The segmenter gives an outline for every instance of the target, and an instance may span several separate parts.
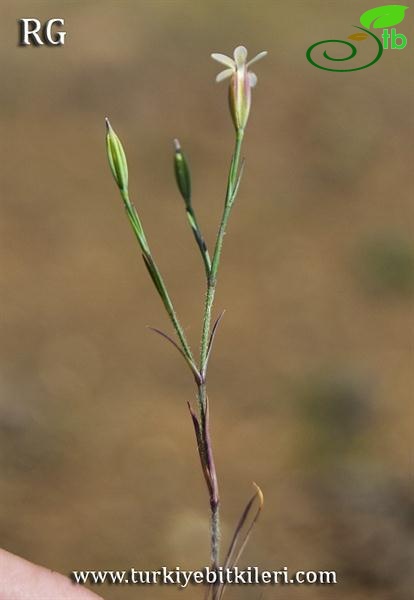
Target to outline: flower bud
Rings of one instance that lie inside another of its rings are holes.
[[[111,171],[118,186],[121,191],[126,191],[128,187],[128,170],[126,156],[120,140],[110,124],[108,118],[106,118],[107,136],[106,134],[107,153]]]
[[[174,142],[175,150],[174,159],[174,163],[175,175],[178,187],[187,208],[191,207],[191,180],[189,168],[187,162],[183,153],[178,139],[175,139]]]

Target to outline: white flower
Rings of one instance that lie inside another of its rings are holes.
[[[218,82],[230,77],[238,71],[242,71],[247,70],[249,66],[267,55],[267,51],[263,51],[258,54],[246,64],[247,54],[247,49],[243,46],[238,46],[234,51],[233,55],[235,60],[223,54],[217,53],[210,54],[212,58],[222,64],[228,67],[217,75],[216,80]],[[257,76],[251,72],[247,72],[250,87],[254,87],[257,82]]]
[[[234,123],[237,130],[244,130],[249,115],[251,100],[251,88],[255,86],[257,82],[257,76],[248,70],[250,65],[267,55],[266,51],[261,52],[248,62],[246,62],[247,56],[247,49],[243,46],[238,46],[233,53],[234,59],[219,53],[214,53],[211,55],[213,59],[228,67],[217,75],[216,79],[217,83],[231,77],[229,93],[230,107]]]

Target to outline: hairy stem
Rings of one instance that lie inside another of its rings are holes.
[[[198,392],[200,407],[200,438],[199,451],[202,464],[205,470],[211,511],[211,559],[212,567],[215,568],[219,566],[220,538],[220,531],[219,508],[220,502],[217,476],[210,433],[209,416],[209,408],[205,382],[198,385]]]
[[[209,488],[211,515],[211,560],[213,568],[218,567],[220,556],[220,505],[218,484],[210,434],[208,400],[207,396],[206,383],[208,352],[210,338],[212,311],[213,307],[219,266],[224,238],[229,218],[237,190],[237,185],[239,173],[241,150],[244,130],[239,130],[236,135],[235,147],[230,168],[226,195],[223,212],[218,232],[212,261],[209,273],[205,304],[201,342],[199,371],[202,380],[198,388],[198,396],[200,419],[200,433],[203,447],[202,452],[207,465],[210,482]]]
[[[211,552],[212,568],[215,569],[219,566],[220,554],[220,543],[221,539],[220,526],[220,504],[218,500],[216,504],[211,505]]]
[[[229,174],[227,192],[221,221],[216,241],[211,267],[206,296],[205,305],[202,334],[200,356],[200,371],[205,380],[205,371],[208,347],[211,325],[211,319],[216,287],[218,270],[220,262],[222,247],[231,210],[234,200],[234,194],[237,177],[239,170],[241,148],[244,134],[243,130],[239,130],[236,135],[235,149],[233,155]]]

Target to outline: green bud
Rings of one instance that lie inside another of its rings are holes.
[[[128,188],[128,170],[126,156],[120,140],[113,129],[108,118],[105,118],[106,123],[107,133],[106,137],[107,151],[108,158],[111,170],[115,180],[120,190],[125,192]]]
[[[186,206],[188,209],[191,205],[191,180],[189,168],[186,160],[181,148],[179,141],[175,138],[174,143],[175,150],[174,163],[175,175],[178,187],[183,198]]]

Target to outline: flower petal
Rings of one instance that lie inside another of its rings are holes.
[[[233,68],[229,68],[222,71],[216,76],[216,82],[220,82],[230,77],[234,74],[234,70]]]
[[[252,88],[256,86],[258,80],[256,75],[252,72],[248,72],[248,78],[250,87]]]
[[[256,62],[267,55],[268,53],[267,51],[263,51],[258,54],[252,59],[247,63],[247,66],[249,66],[255,62]]]
[[[220,53],[215,53],[211,54],[212,58],[222,64],[233,69],[235,68],[235,63],[232,58]]]
[[[234,51],[234,59],[237,66],[239,67],[244,65],[246,61],[247,55],[247,49],[243,46],[238,46]]]

